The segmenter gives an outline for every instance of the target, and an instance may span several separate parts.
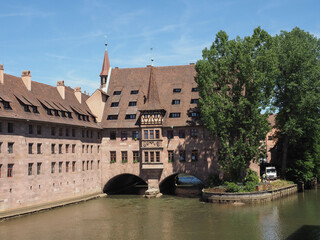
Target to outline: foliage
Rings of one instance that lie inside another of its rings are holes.
[[[258,185],[253,182],[246,182],[244,187],[244,191],[251,192],[256,191],[256,185]]]
[[[244,180],[245,183],[250,182],[254,183],[255,185],[258,184],[259,184],[259,177],[257,173],[258,172],[256,172],[251,169],[247,169],[247,174]]]
[[[235,183],[233,182],[225,182],[226,186],[227,186],[226,188],[226,192],[239,192],[241,188]]]
[[[320,41],[312,35],[298,28],[294,28],[291,32],[282,31],[281,34],[275,37],[275,43],[278,62],[278,69],[275,76],[275,86],[274,105],[278,110],[276,121],[277,135],[279,139],[277,148],[281,150],[282,160],[282,176],[286,173],[287,164],[290,169],[289,174],[299,181],[308,181],[314,177],[319,177],[320,147],[320,46]]]
[[[207,181],[207,185],[211,187],[214,186],[218,186],[222,184],[222,180],[220,178],[218,174],[210,174],[208,177]]]
[[[200,99],[199,103],[202,122],[211,133],[219,139],[219,163],[226,174],[230,176],[232,180],[237,180],[241,178],[241,174],[248,166],[251,160],[258,161],[261,157],[265,155],[265,151],[261,146],[261,142],[265,137],[269,129],[267,119],[267,114],[261,114],[261,109],[268,107],[273,87],[273,77],[276,60],[275,55],[272,49],[273,41],[270,35],[263,30],[257,27],[251,37],[239,38],[229,40],[228,36],[224,31],[220,31],[216,36],[216,38],[211,47],[203,50],[203,59],[198,61],[195,68],[197,72],[196,81],[198,84]]]

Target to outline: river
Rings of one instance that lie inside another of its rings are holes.
[[[97,199],[44,212],[4,221],[0,223],[0,240],[7,240],[78,240],[123,239],[156,239],[167,240],[194,239],[198,240],[207,239],[288,239],[307,239],[308,235],[313,234],[313,239],[320,239],[320,190],[311,190],[261,205],[255,205],[235,206],[204,203],[195,198],[183,198],[172,196],[166,196],[156,199],[145,199],[139,196],[120,195]],[[296,234],[301,234],[296,238],[292,238]]]

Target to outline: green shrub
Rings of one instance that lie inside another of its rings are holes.
[[[227,186],[226,191],[227,192],[239,192],[240,188],[236,183],[230,182],[225,182],[226,186]]]
[[[245,178],[244,180],[245,186],[248,182],[252,182],[255,185],[259,184],[259,178],[256,172],[250,169],[247,169],[247,173]]]
[[[244,187],[244,191],[251,192],[256,191],[256,186],[257,184],[253,182],[246,182]]]
[[[208,186],[212,187],[213,186],[218,186],[222,184],[222,180],[220,178],[218,174],[210,174],[208,177],[208,178],[207,182]]]

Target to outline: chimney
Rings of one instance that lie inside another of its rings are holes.
[[[0,64],[0,84],[4,84],[4,68],[2,64]]]
[[[63,100],[64,98],[65,100],[65,88],[64,81],[57,81],[57,89]]]
[[[21,75],[22,80],[24,83],[26,87],[30,92],[31,90],[31,73],[28,69],[27,71],[22,71],[22,77]]]
[[[82,96],[81,91],[81,87],[75,87],[74,90],[75,97],[76,97],[80,104],[81,104],[81,98]]]

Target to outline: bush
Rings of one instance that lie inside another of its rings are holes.
[[[207,182],[208,186],[212,187],[213,186],[218,186],[222,184],[222,180],[220,178],[218,174],[210,174],[208,177],[208,178]]]
[[[227,187],[226,192],[239,192],[240,188],[236,183],[230,182],[225,182],[225,183]]]
[[[247,173],[245,178],[244,181],[245,185],[249,182],[251,182],[256,185],[259,184],[259,178],[256,172],[250,169],[247,169]]]
[[[244,191],[251,192],[256,191],[256,186],[257,184],[253,182],[246,182],[244,189]]]

